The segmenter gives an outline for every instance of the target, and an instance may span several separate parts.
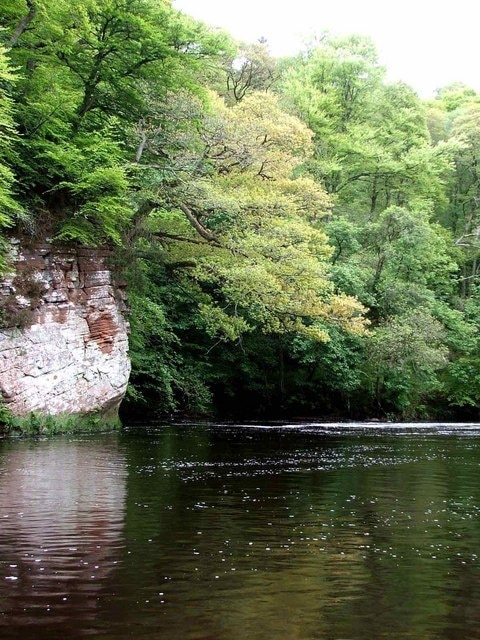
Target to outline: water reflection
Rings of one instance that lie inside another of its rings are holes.
[[[93,631],[98,613],[98,605],[108,577],[118,561],[119,554],[124,545],[123,537],[126,469],[124,458],[114,437],[101,441],[76,441],[59,440],[30,443],[4,443],[0,451],[0,637],[38,638],[40,633],[50,637],[65,638],[65,625],[72,628],[77,620],[81,620],[81,627]]]
[[[0,581],[2,637],[60,638],[92,635],[103,640],[132,638],[143,640],[250,640],[371,639],[424,640],[480,638],[480,487],[480,430],[467,424],[456,430],[445,426],[324,427],[311,425],[299,429],[184,426],[130,431],[113,440],[55,441],[33,445],[9,443],[0,452],[0,566],[6,579]]]

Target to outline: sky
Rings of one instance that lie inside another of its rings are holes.
[[[480,92],[480,44],[479,40],[480,4],[475,0],[458,0],[447,2],[427,0],[327,0],[323,2],[314,0],[172,0],[175,7],[213,26],[221,27],[238,39],[253,42],[264,36],[267,40],[274,56],[293,54],[302,48],[302,44],[323,31],[328,31],[334,35],[359,34],[371,36],[376,45],[380,61],[387,69],[387,78],[391,81],[403,81],[410,85],[424,98],[433,97],[436,89],[455,81],[463,82]]]

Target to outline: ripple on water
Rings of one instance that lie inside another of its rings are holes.
[[[135,430],[107,438],[56,439],[39,443],[0,442],[0,637],[42,640],[71,637],[163,639],[214,638],[218,640],[252,639],[371,638],[474,637],[479,624],[480,570],[478,543],[480,534],[479,425],[372,424],[311,423],[299,425],[184,425]]]

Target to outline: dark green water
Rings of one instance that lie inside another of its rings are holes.
[[[51,640],[71,638],[179,640],[296,640],[455,639],[480,638],[480,425],[303,426],[294,428],[210,426],[188,426],[130,429],[115,435],[30,441],[0,441],[0,639]]]

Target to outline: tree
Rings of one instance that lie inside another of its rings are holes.
[[[22,204],[32,217],[19,221],[34,236],[90,245],[116,245],[116,263],[123,263],[131,288],[134,398],[160,398],[164,408],[203,411],[222,394],[257,398],[259,405],[294,411],[381,410],[407,416],[421,413],[428,402],[466,406],[475,403],[467,388],[477,389],[477,289],[480,228],[478,163],[480,120],[478,95],[463,85],[451,85],[426,104],[405,84],[387,84],[372,42],[364,37],[323,38],[318,45],[278,65],[263,42],[245,46],[175,11],[168,0],[6,0],[2,17],[0,75],[0,226],[18,222]],[[230,370],[233,361],[248,382]]]
[[[52,233],[65,240],[96,244],[106,241],[118,244],[130,221],[132,213],[127,166],[130,159],[124,141],[130,128],[142,118],[150,91],[160,94],[173,86],[192,84],[199,61],[221,47],[222,37],[173,10],[168,1],[138,0],[85,0],[73,4],[64,0],[35,0],[22,7],[18,5],[7,13],[5,39],[11,46],[9,54],[20,75],[14,97],[21,142],[20,149],[22,170],[19,181],[29,208],[35,211],[49,210],[49,217],[36,218],[42,234]]]
[[[189,131],[196,141],[164,147],[162,126],[151,128],[151,136],[145,144],[140,163],[147,170],[151,184],[162,174],[162,167],[171,169],[151,203],[151,215],[146,221],[148,229],[167,246],[173,261],[188,253],[192,275],[215,295],[210,295],[211,303],[201,307],[208,331],[232,339],[258,325],[275,332],[298,331],[326,340],[328,334],[321,323],[336,322],[361,331],[360,307],[352,298],[334,294],[328,279],[327,263],[330,252],[325,235],[316,224],[326,213],[328,200],[323,190],[308,178],[291,179],[291,173],[309,154],[311,133],[299,120],[282,112],[274,95],[251,94],[229,109],[221,100],[213,97],[211,109],[199,129]]]
[[[444,334],[441,324],[433,318],[429,310],[420,308],[401,316],[394,317],[378,328],[367,342],[366,378],[370,393],[382,413],[394,412],[401,414],[403,418],[412,418],[425,409],[425,404],[433,393],[442,388],[437,374],[447,363],[448,350],[443,344]]]
[[[474,90],[463,83],[456,82],[439,89],[436,93],[436,101],[441,103],[443,108],[448,112],[453,112],[468,103],[477,101],[478,98]]]
[[[430,145],[425,113],[420,101],[411,89],[403,84],[387,85],[382,82],[382,69],[378,66],[372,44],[359,39],[328,41],[302,59],[292,63],[280,83],[280,90],[294,110],[302,116],[315,133],[315,154],[305,169],[331,193],[336,195],[337,210],[350,212],[352,203],[366,215],[371,216],[391,205],[429,208],[442,192],[441,180],[447,170],[450,157],[446,148],[441,145],[435,148]]]
[[[223,87],[218,89],[220,94],[225,94],[226,99],[231,103],[240,102],[247,94],[257,91],[269,91],[273,86],[276,79],[276,62],[269,52],[267,43],[262,41],[253,44],[241,43],[235,56],[227,59],[225,64],[226,82],[226,93]]]
[[[12,170],[15,158],[12,147],[16,139],[16,133],[12,113],[12,103],[8,89],[12,87],[15,77],[10,69],[4,48],[0,46],[0,229],[12,226],[15,214],[21,214],[21,208],[15,200],[13,191],[15,184],[14,174]],[[0,256],[0,273],[5,266],[3,256]],[[5,250],[4,240],[0,238],[0,251]]]

